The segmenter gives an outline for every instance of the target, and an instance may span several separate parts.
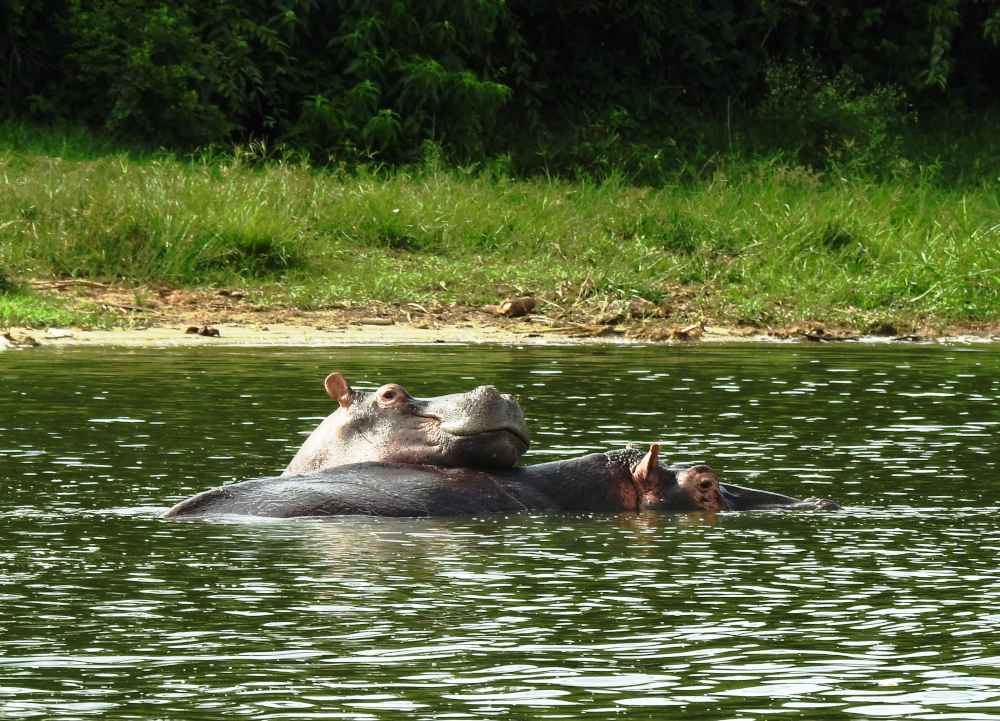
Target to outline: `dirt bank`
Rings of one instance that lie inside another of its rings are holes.
[[[41,292],[58,294],[74,302],[91,304],[119,317],[118,327],[106,330],[71,328],[28,329],[10,327],[0,338],[0,348],[42,345],[158,346],[179,345],[336,345],[414,343],[576,343],[732,341],[775,341],[830,342],[850,340],[888,340],[918,342],[978,342],[1000,340],[1000,328],[990,325],[930,324],[900,329],[887,323],[864,334],[852,329],[805,321],[778,327],[733,327],[658,308],[644,301],[611,301],[566,305],[538,298],[531,313],[513,318],[501,314],[498,307],[473,308],[440,304],[345,302],[313,311],[256,303],[239,290],[122,289],[86,281],[40,281],[33,284]]]

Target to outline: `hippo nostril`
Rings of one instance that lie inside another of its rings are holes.
[[[494,400],[502,397],[495,387],[490,385],[491,386],[480,386],[477,390],[479,394],[489,399]]]

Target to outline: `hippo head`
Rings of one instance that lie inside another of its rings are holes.
[[[307,439],[282,475],[298,474],[335,466],[371,461],[408,463],[452,467],[501,468],[514,466],[529,446],[529,437],[523,413],[516,399],[509,395],[499,393],[493,386],[481,386],[469,392],[426,399],[413,398],[401,385],[390,383],[373,392],[355,391],[340,373],[332,373],[325,381],[326,391],[341,407],[325,419]]]
[[[839,503],[823,498],[810,498],[803,501],[780,494],[721,483],[713,470],[705,465],[686,466],[680,465],[666,466],[658,461],[659,445],[652,444],[649,451],[637,461],[638,453],[632,456],[630,467],[638,510],[700,511],[737,511],[775,509],[828,511],[840,509]]]
[[[634,482],[638,490],[638,510],[670,510],[675,511],[694,510],[715,511],[727,510],[731,508],[721,493],[719,481],[714,471],[706,465],[686,466],[666,466],[658,460],[659,444],[652,444],[648,453],[631,468]]]

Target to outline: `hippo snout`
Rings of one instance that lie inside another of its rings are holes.
[[[479,402],[486,403],[497,403],[505,401],[514,401],[513,397],[507,394],[502,394],[492,385],[478,386],[467,394],[471,403],[475,403]]]
[[[465,395],[469,397],[470,402],[495,403],[501,403],[499,402],[514,404],[519,406],[517,399],[512,394],[500,393],[493,385],[485,385],[477,387]]]
[[[529,441],[529,435],[522,411],[516,398],[508,394],[501,394],[492,384],[478,387],[460,396],[449,396],[427,408],[427,412],[434,414],[441,421],[441,430],[453,436],[472,436],[500,432],[510,433],[527,448]]]

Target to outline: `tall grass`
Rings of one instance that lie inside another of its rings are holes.
[[[1000,318],[1000,212],[995,185],[943,184],[939,174],[914,169],[907,177],[842,178],[835,172],[821,174],[774,157],[720,161],[696,181],[656,189],[633,186],[614,176],[601,182],[509,178],[429,166],[393,172],[318,170],[301,163],[262,160],[259,152],[238,151],[222,158],[183,161],[168,157],[95,154],[73,161],[22,148],[17,155],[0,151],[0,269],[13,279],[50,275],[137,284],[162,282],[178,286],[242,285],[259,300],[279,298],[313,309],[344,299],[424,302],[431,299],[477,305],[515,293],[548,293],[566,302],[606,297],[669,300],[683,289],[695,296],[682,312],[717,322],[777,323],[808,318],[864,325],[888,318],[962,320]]]

